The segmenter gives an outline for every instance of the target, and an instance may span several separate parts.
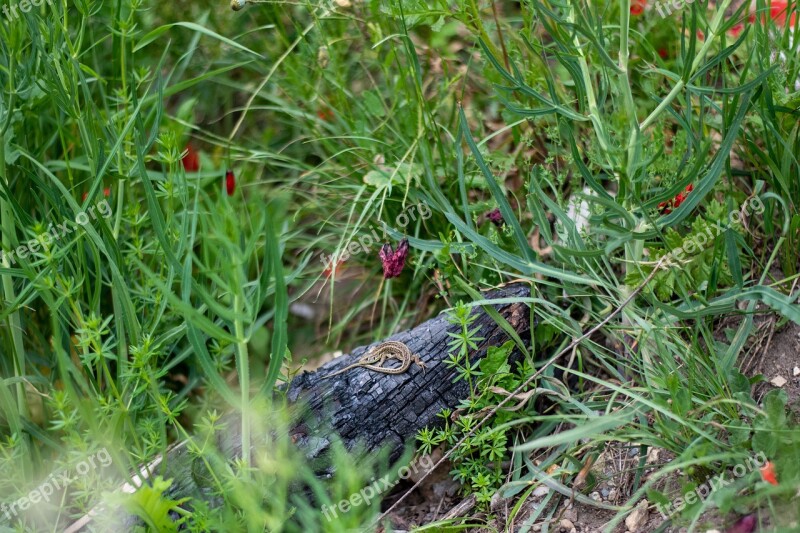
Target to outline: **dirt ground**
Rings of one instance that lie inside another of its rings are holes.
[[[769,383],[757,386],[757,400],[761,398],[765,393],[779,385],[787,394],[789,398],[789,405],[795,413],[800,413],[800,326],[790,322],[780,331],[775,333],[767,347],[764,351],[763,356],[753,363],[752,369],[748,369],[747,375],[762,373]],[[786,384],[780,385],[784,379]]]

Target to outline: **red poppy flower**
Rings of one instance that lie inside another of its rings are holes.
[[[744,24],[740,23],[739,23],[730,28],[728,32],[732,37],[737,38],[741,34],[744,29]]]
[[[317,116],[322,120],[327,122],[333,120],[334,116],[333,110],[327,107],[322,107],[317,112]]]
[[[641,15],[644,11],[647,4],[647,0],[632,0],[630,7],[630,13],[635,16]]]
[[[778,25],[786,25],[786,18],[790,8],[790,4],[782,0],[773,0],[770,4],[770,16]],[[793,11],[788,25],[791,27],[795,26],[797,12]]]
[[[333,272],[339,271],[344,263],[344,259],[340,258],[338,261],[334,261],[332,257],[329,257],[327,260],[325,269],[323,270],[323,274],[326,278],[330,277]]]
[[[773,485],[778,485],[778,483],[775,470],[774,463],[767,461],[764,466],[760,468],[760,472],[763,480]]]
[[[666,48],[660,48],[658,51],[658,55],[663,59],[667,59],[668,57],[668,52]]]
[[[754,514],[750,514],[741,518],[733,525],[728,529],[727,529],[725,533],[753,533],[757,524],[756,518]]]
[[[183,157],[182,160],[183,165],[186,172],[197,172],[199,169],[199,153],[195,150],[191,144],[187,144],[186,153]]]
[[[109,187],[105,187],[103,191],[105,197],[110,197],[111,191]],[[82,201],[86,200],[88,196],[88,192],[84,192],[82,195]]]
[[[658,208],[662,213],[666,215],[671,213],[673,209],[677,209],[686,199],[689,193],[693,191],[693,184],[689,184],[683,192],[679,193],[676,197],[671,200],[659,203]]]
[[[233,171],[229,169],[226,172],[225,177],[225,181],[226,191],[228,196],[232,196],[234,194],[236,182],[235,184],[235,177]]]
[[[395,251],[390,244],[384,244],[379,253],[379,258],[382,262],[384,278],[388,279],[400,276],[404,267],[408,253],[409,247],[408,239],[402,239],[398,245]]]

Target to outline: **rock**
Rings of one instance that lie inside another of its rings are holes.
[[[661,449],[653,447],[648,450],[646,462],[648,464],[653,464],[658,462],[661,454]]]
[[[577,509],[575,509],[570,503],[570,507],[564,512],[562,516],[566,519],[574,523],[579,521],[578,520],[578,514]]]
[[[646,499],[640,502],[626,518],[625,521],[626,528],[630,531],[635,532],[639,531],[646,523],[649,517],[648,507],[649,503]]]
[[[503,503],[507,501],[507,498],[503,498],[500,491],[495,492],[490,501],[490,511],[496,512],[500,508]]]
[[[567,519],[562,519],[560,523],[560,527],[563,529],[561,530],[567,533],[575,529],[573,522]]]
[[[599,492],[595,491],[596,492],[592,492],[589,496],[591,499],[598,502],[602,500],[602,498]]]
[[[547,486],[541,485],[540,485],[533,490],[532,495],[535,498],[539,498],[544,496],[548,494],[550,490]]]
[[[787,380],[781,376],[777,376],[771,380],[770,383],[777,387],[781,388],[782,387],[787,383]]]
[[[609,489],[605,488],[601,489],[602,498],[606,499],[608,498],[610,493]]]
[[[796,366],[793,369],[793,376],[798,377],[796,376],[800,376],[800,367]]]

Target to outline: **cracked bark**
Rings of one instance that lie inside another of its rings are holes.
[[[289,386],[287,397],[290,402],[306,404],[311,415],[302,427],[295,428],[292,435],[300,448],[311,448],[310,443],[314,441],[315,457],[327,451],[330,442],[319,448],[319,439],[325,441],[332,429],[351,450],[361,441],[369,451],[385,445],[391,449],[391,459],[396,459],[402,452],[405,442],[413,437],[419,429],[438,424],[437,413],[446,408],[454,409],[468,394],[468,384],[463,380],[454,383],[457,371],[444,363],[448,353],[447,344],[458,328],[447,321],[446,315],[440,315],[423,324],[385,339],[403,342],[427,364],[424,370],[414,365],[404,374],[390,375],[359,368],[354,368],[329,379],[322,378],[357,361],[373,345],[362,347],[323,366],[317,372],[300,374]],[[471,327],[479,327],[478,336],[483,338],[478,350],[471,354],[471,361],[482,358],[489,346],[497,346],[509,340],[508,336],[481,308],[472,310],[479,315]],[[521,336],[526,337],[530,326],[528,307],[522,303],[493,305]],[[487,294],[487,299],[494,299],[526,296],[530,293],[525,285],[518,284]]]

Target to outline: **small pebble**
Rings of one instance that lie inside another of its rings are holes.
[[[601,501],[601,496],[599,492],[595,491],[596,492],[592,492],[589,496],[592,500],[597,501]]]
[[[641,529],[648,520],[649,513],[648,508],[648,502],[646,499],[641,501],[625,519],[625,526],[630,531],[635,532]]]
[[[787,380],[781,376],[777,376],[771,380],[770,383],[777,387],[781,388],[782,387],[787,383]]]
[[[647,464],[653,464],[658,462],[661,452],[661,448],[651,447],[647,454],[647,461],[646,459]]]
[[[610,493],[609,489],[605,488],[601,489],[601,491],[603,498],[608,498],[608,497]]]
[[[577,509],[571,508],[564,511],[563,518],[569,520],[574,523],[579,521],[578,520],[578,514]]]
[[[541,485],[533,489],[532,496],[536,498],[542,497],[548,494],[550,490],[547,486]]]
[[[793,376],[800,376],[800,367],[796,366],[793,369]]]

